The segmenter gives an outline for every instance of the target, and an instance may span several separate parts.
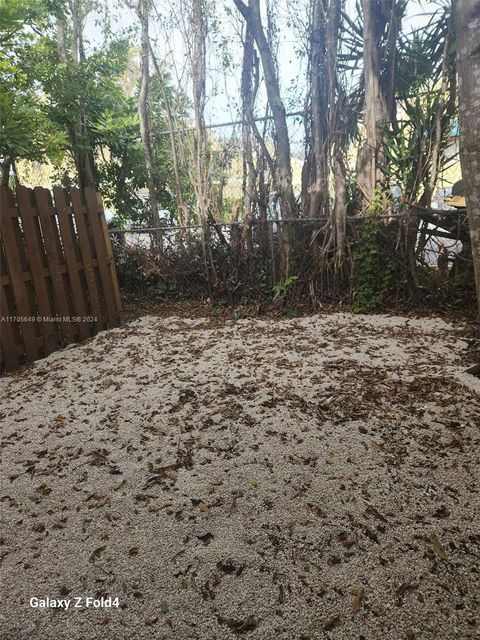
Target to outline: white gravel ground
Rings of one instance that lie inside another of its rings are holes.
[[[147,317],[47,357],[27,370],[0,380],[2,431],[2,501],[0,637],[4,640],[171,640],[317,640],[466,640],[480,637],[479,489],[480,387],[478,379],[463,373],[465,348],[457,328],[440,320],[335,314],[290,320],[242,320],[219,326],[209,320]],[[119,608],[74,608],[74,597],[119,597]],[[71,599],[70,610],[30,608],[31,597]]]

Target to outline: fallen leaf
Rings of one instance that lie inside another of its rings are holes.
[[[161,482],[165,477],[174,481],[177,479],[177,473],[175,470],[176,465],[171,465],[168,467],[161,468],[157,468],[149,469],[157,474],[147,480],[146,486],[150,486],[152,484],[157,484]]]
[[[98,547],[92,552],[92,553],[90,556],[90,561],[92,561],[92,562],[98,557],[99,557],[102,552],[106,549],[106,545]]]
[[[352,613],[355,614],[360,610],[362,603],[364,595],[364,588],[360,586],[356,589],[356,594],[353,602],[352,609]]]
[[[372,515],[378,519],[385,523],[388,523],[388,520],[372,505],[368,505],[366,509],[366,512]]]
[[[412,590],[417,588],[419,583],[415,583],[409,582],[405,582],[401,583],[397,589],[397,593],[398,595],[402,595],[408,590]]]
[[[129,553],[130,556],[133,556],[138,554],[140,550],[140,548],[141,547],[135,546],[131,548],[130,548],[128,553]]]
[[[176,470],[181,466],[177,463],[175,463],[161,467],[157,467],[151,463],[148,464],[149,471],[155,475],[165,476],[167,477],[171,477],[173,473],[176,479]]]
[[[448,561],[449,557],[442,546],[438,538],[434,535],[431,540],[434,549],[437,556],[442,559]]]
[[[253,615],[248,615],[245,619],[241,620],[237,620],[230,618],[219,618],[219,621],[229,627],[233,632],[238,634],[250,631],[256,628],[257,623]]]

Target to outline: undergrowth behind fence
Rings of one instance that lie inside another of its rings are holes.
[[[474,307],[474,280],[466,212],[462,210],[435,211],[417,210],[386,215],[377,212],[348,220],[345,256],[342,264],[336,264],[325,246],[322,220],[300,219],[290,222],[272,220],[187,227],[164,227],[155,232],[144,230],[114,231],[113,243],[122,295],[128,300],[156,303],[163,300],[206,299],[217,305],[247,304],[252,303],[281,304],[290,314],[297,304],[316,309],[321,304],[343,302],[360,311],[403,305],[430,307],[434,309],[449,307],[469,309]],[[292,228],[293,247],[290,272],[286,277],[282,270],[282,232],[287,224]],[[416,239],[413,248],[407,246],[405,229],[414,219]]]

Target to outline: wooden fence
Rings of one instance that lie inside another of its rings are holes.
[[[19,186],[15,193],[3,185],[0,189],[0,248],[1,288],[0,311],[1,363],[2,369],[12,370],[24,363],[36,360],[69,343],[87,339],[100,330],[118,325],[121,305],[111,244],[101,199],[94,189],[72,189],[68,192],[60,188],[53,189],[54,201],[49,190],[39,187],[32,190]]]

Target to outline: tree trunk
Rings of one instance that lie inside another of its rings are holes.
[[[345,112],[346,100],[338,81],[338,46],[343,0],[314,0],[312,9],[310,57],[311,105],[311,151],[307,160],[312,162],[309,211],[311,217],[328,218],[322,250],[315,252],[316,259],[321,261],[325,259],[328,252],[333,251],[335,272],[341,268],[345,251],[346,209],[346,164],[345,160],[347,139],[345,128]],[[335,202],[333,212],[330,205],[330,184],[334,184]]]
[[[165,102],[166,111],[169,133],[170,146],[172,157],[172,163],[174,172],[176,193],[175,193],[178,212],[182,226],[190,224],[190,217],[188,207],[184,201],[182,185],[180,176],[179,161],[177,151],[177,147],[175,139],[175,123],[168,92],[164,90],[164,79],[150,41],[149,42],[149,50],[156,75],[159,82],[160,89],[163,93],[163,98]]]
[[[285,107],[281,98],[279,81],[276,71],[271,48],[268,41],[262,24],[259,0],[249,0],[248,6],[241,0],[234,0],[236,6],[243,17],[252,33],[259,52],[264,74],[268,101],[272,114],[275,130],[275,149],[276,153],[274,169],[274,184],[279,196],[282,216],[283,221],[281,235],[283,277],[287,278],[292,272],[293,266],[294,227],[290,221],[296,217],[296,207],[293,189],[290,146]]]
[[[234,0],[236,6],[244,18],[254,37],[260,56],[264,73],[267,95],[275,127],[276,141],[276,155],[275,182],[279,192],[282,210],[282,216],[286,221],[296,216],[295,200],[293,191],[290,147],[285,107],[281,98],[279,82],[275,68],[271,49],[269,45],[262,25],[259,0],[249,0],[248,6],[241,0]]]
[[[187,45],[189,50],[191,73],[193,88],[193,99],[195,119],[194,154],[194,178],[193,185],[195,190],[197,215],[202,225],[202,245],[205,269],[209,287],[216,287],[218,283],[218,276],[213,258],[210,240],[210,231],[209,222],[214,222],[214,217],[210,209],[209,158],[207,133],[204,116],[206,83],[206,55],[207,17],[205,0],[192,0],[189,22],[191,40]]]
[[[75,137],[76,143],[75,156],[80,186],[81,188],[90,187],[97,188],[95,176],[93,150],[89,140],[85,114],[83,110],[75,117]],[[82,10],[82,0],[72,0],[71,4],[72,24],[72,41],[71,54],[74,65],[79,65],[85,58],[83,42],[83,22],[84,16]]]
[[[192,69],[193,97],[195,117],[195,156],[197,212],[200,219],[205,225],[209,217],[209,187],[208,183],[209,163],[207,144],[207,134],[204,116],[206,80],[206,39],[207,29],[204,0],[192,0],[192,12],[190,22],[192,41],[191,65]]]
[[[252,134],[253,113],[255,96],[253,85],[253,75],[255,67],[255,55],[253,34],[247,24],[243,52],[241,87],[242,111],[242,142],[243,156],[242,160],[243,168],[242,189],[244,204],[244,219],[250,220],[253,212],[254,191],[255,185],[255,169],[253,157]]]
[[[335,157],[333,163],[333,172],[335,184],[335,204],[334,208],[335,236],[335,266],[338,271],[344,263],[346,240],[347,197],[346,188],[346,169],[341,152],[339,150],[335,152]]]
[[[311,141],[312,157],[308,159],[313,162],[311,169],[311,182],[309,186],[309,217],[315,217],[329,216],[329,167],[328,120],[327,69],[326,58],[327,54],[326,47],[327,36],[326,31],[327,14],[323,0],[314,0],[312,10],[310,57],[311,106]]]
[[[139,95],[138,100],[138,110],[140,125],[140,131],[144,152],[145,161],[147,172],[147,183],[149,195],[150,213],[150,226],[157,228],[160,226],[160,221],[158,209],[158,202],[154,179],[154,171],[153,156],[151,144],[151,136],[148,111],[149,77],[149,0],[139,0],[137,12],[141,27],[141,48],[140,70],[141,74]]]
[[[480,0],[454,0],[453,5],[457,38],[457,60],[459,84],[460,158],[466,199],[476,286],[478,308],[480,314],[480,46],[479,42],[480,24]]]
[[[90,187],[97,188],[97,183],[95,177],[95,165],[93,151],[88,140],[88,129],[84,113],[81,111],[72,119],[72,123],[67,128],[78,177],[78,183],[81,188]],[[81,0],[71,0],[70,5],[70,10],[72,21],[70,47],[71,45],[70,58],[73,65],[78,66],[84,58],[83,35],[83,17]],[[69,57],[67,53],[66,36],[67,31],[65,22],[63,18],[59,18],[57,24],[57,48],[60,61],[67,65]]]
[[[330,0],[327,15],[326,44],[326,73],[328,104],[327,134],[329,147],[328,152],[328,157],[332,167],[335,190],[334,220],[335,238],[335,271],[340,271],[343,266],[345,254],[346,238],[347,195],[346,190],[346,150],[348,138],[345,129],[345,114],[346,100],[338,80],[338,43],[339,39],[341,15],[343,8],[343,0]]]
[[[151,139],[148,110],[149,76],[149,0],[139,0],[138,9],[138,15],[141,26],[141,59],[140,66],[141,76],[138,103],[138,111],[140,123],[140,132],[144,150],[145,162],[147,170],[147,184],[149,193],[150,215],[150,223],[152,227],[160,227],[160,222],[158,208],[158,203],[154,179],[153,155],[151,145]]]
[[[395,107],[387,104],[387,96],[381,84],[382,60],[382,54],[380,42],[385,26],[385,14],[390,8],[390,16],[394,15],[394,0],[387,0],[383,3],[376,0],[362,0],[364,16],[363,35],[364,47],[363,52],[365,99],[365,127],[366,139],[365,143],[359,151],[357,161],[357,181],[365,204],[370,203],[373,199],[376,187],[382,183],[384,177],[381,170],[382,156],[381,151],[384,127],[389,120],[389,114]],[[390,86],[392,79],[384,79],[384,85]],[[392,67],[389,73],[394,73]]]

